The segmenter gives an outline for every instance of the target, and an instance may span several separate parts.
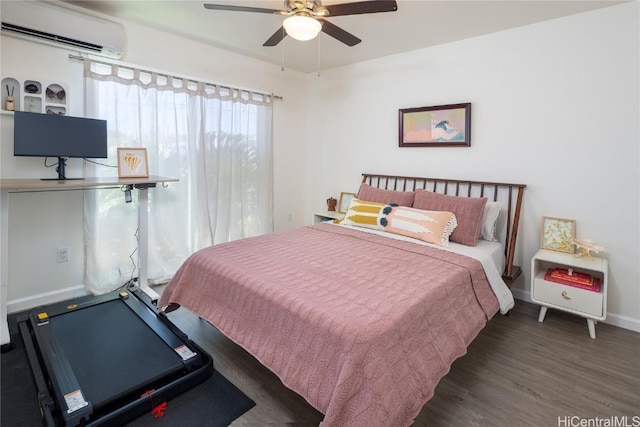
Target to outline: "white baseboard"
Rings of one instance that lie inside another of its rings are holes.
[[[87,295],[84,285],[79,285],[72,287],[66,288],[53,291],[7,301],[7,312],[9,314],[22,311],[36,307],[41,305],[45,305],[73,298]]]
[[[636,332],[640,332],[640,320],[638,319],[631,318],[627,316],[623,316],[615,313],[607,313],[607,319],[603,323],[611,324],[612,325],[631,330]]]
[[[608,312],[605,320],[600,322],[638,332],[640,332],[640,319],[636,319],[626,316],[621,315],[614,313]],[[530,292],[519,289],[512,289],[512,291],[514,298],[525,301],[534,303],[533,302],[530,297]]]

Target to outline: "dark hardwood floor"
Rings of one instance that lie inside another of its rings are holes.
[[[544,323],[537,323],[538,306],[518,300],[509,316],[497,315],[472,343],[466,355],[456,361],[448,375],[441,380],[432,399],[426,403],[413,426],[493,426],[570,426],[582,419],[625,417],[628,425],[640,425],[640,334],[601,323],[596,326],[597,340],[590,339],[585,319],[550,309]],[[317,426],[323,417],[302,398],[282,385],[278,378],[242,349],[206,322],[184,309],[180,309],[169,315],[179,327],[213,356],[216,369],[256,402],[256,406],[234,422],[231,426]]]

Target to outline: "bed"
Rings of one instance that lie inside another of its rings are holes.
[[[507,312],[514,304],[508,286],[520,275],[520,269],[513,264],[524,185],[473,181],[363,174],[361,186],[343,224],[323,223],[217,245],[195,252],[181,267],[160,297],[159,306],[174,309],[181,305],[212,324],[275,373],[287,387],[295,391],[325,415],[322,426],[408,426],[431,397],[438,382],[449,370],[452,362],[466,353],[466,348],[494,315]],[[389,232],[380,218],[389,218],[388,224],[399,224],[393,214],[437,213],[446,215],[446,243],[439,234],[435,244],[414,237],[411,233]],[[360,204],[382,207],[373,226],[363,226],[349,222],[359,217]],[[482,216],[471,232],[453,236],[456,231],[469,231],[467,216],[481,204]],[[494,227],[484,240],[482,227],[489,222]],[[487,219],[489,206],[498,211],[495,221]],[[455,242],[476,236],[474,245]]]

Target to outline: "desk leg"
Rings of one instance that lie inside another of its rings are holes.
[[[148,283],[148,188],[138,188],[138,253],[139,275],[138,284],[141,290],[150,297],[151,300],[155,303],[159,299],[159,295],[152,289],[150,287]]]
[[[0,190],[0,346],[10,345],[10,337],[8,328],[7,313],[8,285],[9,274],[8,269],[9,264],[8,259],[9,255],[8,250],[8,216],[9,212],[8,201],[8,190]]]

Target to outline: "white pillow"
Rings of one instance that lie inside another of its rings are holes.
[[[496,237],[496,231],[498,219],[500,215],[502,208],[502,204],[499,202],[492,202],[488,201],[485,206],[481,222],[480,232],[480,236],[478,236],[484,240],[491,241],[499,241]]]
[[[386,205],[383,203],[371,202],[358,199],[354,197],[351,199],[349,207],[344,217],[340,222],[340,224],[366,228],[377,230],[384,230],[384,228],[379,222],[383,209]]]

